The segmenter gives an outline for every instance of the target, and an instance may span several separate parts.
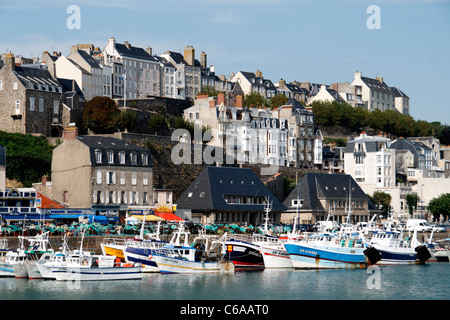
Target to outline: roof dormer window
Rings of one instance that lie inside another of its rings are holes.
[[[102,152],[99,150],[95,150],[95,156],[96,162],[97,164],[102,163]]]

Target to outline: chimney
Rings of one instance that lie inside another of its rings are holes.
[[[235,107],[238,108],[242,108],[243,106],[243,99],[242,95],[237,95],[236,98],[235,103]]]
[[[225,106],[225,97],[224,93],[218,93],[218,103],[216,104],[221,105],[223,103]]]
[[[362,72],[356,71],[354,74],[354,79],[361,79],[362,77]]]
[[[215,108],[216,106],[216,102],[213,98],[212,100],[209,100],[209,107],[211,108]]]
[[[201,58],[200,62],[202,67],[205,68],[206,68],[207,64],[207,56],[205,52],[202,52],[201,54]]]
[[[10,70],[13,71],[15,70],[15,58],[13,54],[11,53],[7,53],[4,58],[4,67],[5,67]]]
[[[47,175],[43,175],[45,176],[42,176],[41,180],[42,186],[46,186],[48,180],[48,176]]]
[[[151,46],[147,46],[146,51],[151,57],[152,55],[152,50]]]
[[[76,81],[72,79],[72,91],[75,92],[76,90]]]
[[[186,46],[184,50],[184,59],[188,65],[193,66],[195,62],[195,51],[193,47],[191,46]]]
[[[257,70],[255,74],[256,77],[260,78],[264,77],[262,75],[262,72],[259,70]]]
[[[131,49],[131,46],[128,41],[125,41],[124,44],[128,49]]]
[[[286,89],[286,81],[284,79],[280,79],[279,84],[279,88],[282,89]]]
[[[72,140],[77,138],[78,136],[78,131],[77,127],[73,126],[67,126],[69,127],[65,127],[63,133],[63,139],[66,140]]]
[[[381,83],[383,84],[384,82],[383,81],[383,77],[381,76],[376,76],[376,80],[377,80]]]

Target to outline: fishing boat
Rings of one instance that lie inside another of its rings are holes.
[[[160,221],[158,221],[156,232],[152,234],[148,235],[147,239],[143,239],[143,227],[139,236],[139,237],[134,239],[130,241],[125,241],[125,248],[124,252],[125,260],[130,263],[136,263],[141,264],[142,272],[148,273],[157,272],[161,272],[157,265],[155,261],[150,258],[152,255],[152,251],[157,250],[162,250],[165,245],[170,242],[160,240]]]
[[[341,268],[350,269],[363,268],[369,265],[377,262],[376,256],[372,258],[372,254],[367,254],[366,249],[361,238],[356,234],[345,235],[329,234],[318,234],[309,235],[300,241],[286,241],[285,247],[291,259],[293,265],[295,269],[336,269]]]
[[[23,264],[24,264],[27,257],[26,256],[23,252],[19,251],[10,251],[5,255],[5,259],[0,263],[0,276],[3,277],[15,277],[15,273],[14,268],[15,270],[16,265]]]
[[[14,269],[15,277],[18,278],[41,279],[43,278],[37,266],[37,262],[43,254],[53,252],[54,250],[50,248],[48,236],[49,236],[49,231],[39,234],[34,237],[30,237],[18,236],[20,244],[20,251],[24,253],[26,256],[25,262],[22,264],[15,264]],[[28,248],[24,250],[24,242],[25,240],[29,242]]]
[[[225,260],[221,257],[220,242],[217,237],[207,236],[202,234],[195,238],[191,246],[189,243],[189,232],[183,230],[181,224],[179,228],[174,234],[172,239],[169,244],[164,245],[163,249],[154,250],[150,257],[157,265],[162,274],[185,273],[230,273],[234,272],[234,265],[229,261]]]
[[[74,255],[67,258],[66,266],[56,267],[52,267],[51,271],[55,279],[59,281],[94,281],[117,280],[131,280],[142,279],[142,274],[139,267],[128,264],[116,263],[116,257],[112,256],[88,254],[83,254],[78,256]]]
[[[418,241],[417,236],[417,230],[415,230],[412,237],[409,236],[404,238],[402,232],[387,230],[374,231],[369,241],[365,240],[365,246],[369,248],[375,248],[381,256],[381,260],[377,263],[380,265],[388,265],[425,263],[431,256],[431,255],[426,246]]]

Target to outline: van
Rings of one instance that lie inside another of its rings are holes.
[[[408,219],[406,225],[406,229],[410,231],[412,231],[416,230],[419,232],[431,232],[432,230],[432,228],[428,221],[424,219]]]

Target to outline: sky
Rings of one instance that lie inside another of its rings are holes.
[[[194,47],[197,60],[203,50],[207,55],[208,65],[214,65],[216,74],[229,76],[239,71],[255,72],[260,69],[264,77],[278,83],[281,78],[287,81],[306,81],[324,84],[339,82],[352,82],[355,71],[360,71],[364,76],[374,78],[381,75],[388,85],[400,88],[410,99],[410,114],[417,120],[436,121],[450,125],[450,100],[447,95],[450,90],[450,0],[200,0],[30,0],[12,1],[0,0],[0,53],[10,52],[27,57],[40,57],[43,51],[58,51],[67,56],[72,45],[83,43],[91,43],[103,49],[111,36],[119,43],[129,41],[131,45],[144,48],[151,46],[154,54],[162,54],[168,50],[182,53],[187,44]],[[71,4],[79,7],[79,15],[70,9]],[[79,28],[73,28],[74,22],[78,22]],[[374,5],[378,11],[369,10]]]

